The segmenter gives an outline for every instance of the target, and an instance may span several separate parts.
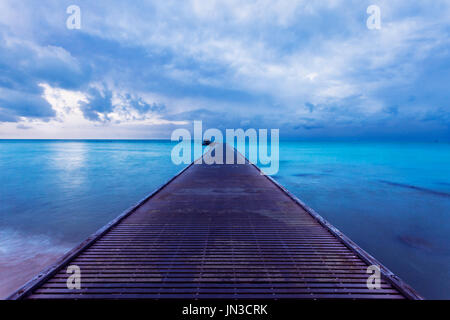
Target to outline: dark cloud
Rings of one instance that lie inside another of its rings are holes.
[[[10,110],[2,110],[0,107],[0,122],[16,122],[18,121],[18,117],[16,115],[12,114]]]
[[[80,105],[81,110],[86,118],[93,121],[106,121],[110,119],[100,119],[99,113],[109,113],[113,111],[112,98],[112,91],[108,90],[104,90],[102,91],[98,89],[94,88],[90,88],[87,93],[88,93],[88,97],[89,101],[87,102],[82,102]]]
[[[427,111],[424,115],[420,120],[423,122],[436,122],[443,123],[450,126],[450,115],[446,109],[442,108],[438,108],[436,109]]]
[[[158,113],[160,114],[165,112],[167,107],[163,104],[159,104],[155,103],[149,104],[146,102],[140,97],[133,97],[129,94],[125,94],[125,98],[130,107],[135,110],[141,114],[154,113]]]
[[[62,48],[54,46],[43,46],[27,41],[23,41],[15,39],[12,41],[0,30],[0,75],[0,121],[7,122],[14,122],[19,120],[19,117],[38,118],[47,119],[56,115],[50,104],[42,97],[43,89],[40,85],[45,83],[57,87],[70,89],[77,88],[86,81],[84,72],[81,69],[76,60],[67,51]]]
[[[308,109],[311,114],[313,112],[315,108],[314,104],[308,102],[306,103],[305,104],[305,105]]]
[[[4,91],[0,99],[0,121],[7,122],[15,122],[19,121],[19,117],[25,116],[31,118],[38,118],[47,119],[55,116],[55,111],[52,109],[50,104],[40,95],[23,92],[13,91]]]
[[[154,113],[161,114],[165,112],[166,106],[163,104],[154,103],[150,104],[146,102],[140,97],[135,97],[128,93],[121,97],[121,104],[113,105],[113,91],[108,89],[89,88],[87,91],[88,102],[84,102],[80,103],[80,107],[83,113],[84,117],[92,121],[98,121],[107,122],[112,120],[108,118],[107,114],[113,112],[116,107],[124,107],[129,112],[136,111],[139,116],[143,116],[149,113]],[[139,117],[133,116],[135,120],[143,117]]]

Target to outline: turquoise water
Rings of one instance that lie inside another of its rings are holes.
[[[369,143],[281,142],[280,147],[280,170],[274,178],[345,233],[353,240],[428,298],[450,298],[450,145],[442,143]],[[0,297],[5,296],[58,257],[162,184],[184,167],[171,164],[170,153],[174,143],[166,141],[0,141]]]

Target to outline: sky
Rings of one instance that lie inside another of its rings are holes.
[[[0,0],[0,138],[85,139],[168,139],[176,128],[191,128],[194,120],[202,120],[204,128],[233,129],[280,129],[280,139],[383,139],[450,140],[450,0],[369,0],[279,0],[186,0],[182,1],[62,0]],[[380,7],[381,29],[368,29],[366,22],[370,15],[366,10],[371,4]],[[76,4],[80,9],[80,29],[68,29],[67,20],[71,17],[66,8]]]

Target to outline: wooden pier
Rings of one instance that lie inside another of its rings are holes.
[[[101,229],[47,270],[41,273],[10,297],[10,299],[106,299],[222,298],[226,299],[255,298],[278,299],[282,298],[319,299],[422,299],[417,293],[344,235],[270,178],[262,174],[257,167],[247,161],[244,165],[220,165],[192,164],[151,195]],[[366,282],[370,274],[366,273],[368,265],[378,265],[381,269],[381,289],[368,289]],[[66,282],[70,275],[65,272],[73,264],[81,269],[81,289],[68,289]],[[243,157],[236,152],[235,157]]]

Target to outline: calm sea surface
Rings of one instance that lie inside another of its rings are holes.
[[[427,298],[450,298],[450,143],[367,143],[281,142],[280,147],[280,171],[274,178],[411,285]],[[174,143],[163,141],[0,141],[0,298],[4,297],[84,239],[165,182],[184,167],[171,164],[170,153]]]

